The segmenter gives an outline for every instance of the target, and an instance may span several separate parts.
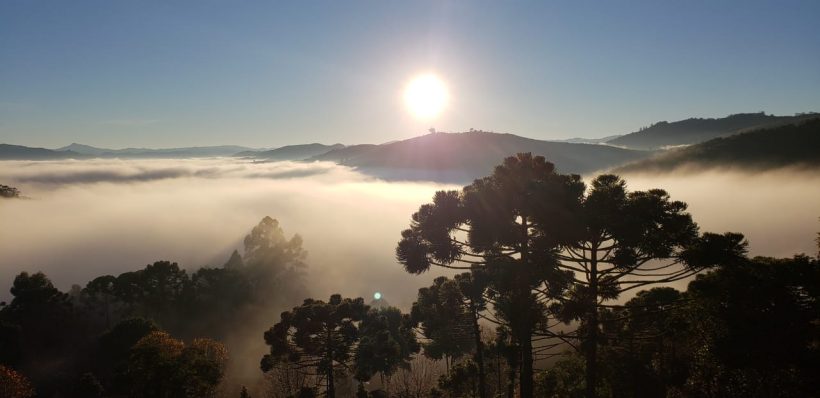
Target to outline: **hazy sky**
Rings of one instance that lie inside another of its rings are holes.
[[[780,114],[820,110],[820,1],[701,1],[671,2],[605,1],[599,2],[297,1],[293,2],[204,0],[190,1],[51,1],[3,0],[0,4],[0,142],[50,147],[79,142],[108,147],[234,144],[264,147],[306,142],[377,143],[419,135],[432,126],[445,131],[484,129],[546,139],[601,136],[629,132],[655,121],[756,111]],[[401,100],[405,82],[421,72],[436,72],[451,90],[450,106],[437,121],[418,121],[408,114]]]

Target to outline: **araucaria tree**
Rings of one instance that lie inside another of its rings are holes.
[[[364,317],[368,309],[362,298],[350,299],[334,294],[327,303],[320,300],[306,299],[303,304],[290,311],[282,313],[280,322],[276,324],[264,334],[265,341],[270,347],[270,354],[265,355],[261,362],[261,369],[266,372],[280,365],[293,366],[302,371],[324,379],[328,397],[335,397],[334,371],[348,368],[352,357],[352,349],[358,338],[357,325]]]
[[[510,329],[513,339],[521,348],[521,368],[519,380],[522,397],[533,397],[533,334],[546,326],[546,303],[550,298],[539,292],[547,292],[549,296],[560,295],[567,286],[569,275],[557,268],[551,230],[567,216],[565,206],[584,191],[578,176],[556,175],[553,165],[542,158],[523,153],[517,157],[507,158],[492,175],[476,181],[461,191],[436,192],[433,203],[423,205],[412,217],[411,227],[403,232],[396,251],[398,259],[409,273],[421,274],[433,266],[487,272],[496,316]]]
[[[451,279],[442,276],[435,279],[432,286],[419,289],[417,301],[412,305],[411,318],[414,324],[420,324],[421,335],[426,339],[424,346],[426,356],[435,359],[445,358],[449,368],[449,358],[456,359],[472,351],[477,370],[478,382],[478,397],[486,398],[486,375],[484,361],[484,349],[479,322],[481,314],[486,308],[486,302],[484,296],[486,278],[482,278],[480,273],[461,273]]]
[[[602,175],[593,180],[591,188],[569,205],[567,209],[569,215],[553,233],[552,240],[557,246],[558,268],[573,273],[572,287],[559,310],[559,317],[565,320],[577,319],[581,321],[581,327],[574,337],[581,341],[581,348],[586,358],[586,397],[595,397],[599,377],[597,353],[600,331],[599,312],[608,306],[604,302],[619,298],[621,293],[649,285],[669,283],[691,277],[709,266],[729,263],[743,257],[745,249],[742,235],[729,233],[722,235],[708,233],[699,235],[697,226],[687,212],[685,203],[671,200],[667,192],[661,189],[627,192],[625,180],[613,175]]]
[[[419,274],[434,266],[485,272],[488,278],[487,293],[496,319],[509,329],[521,352],[520,392],[522,397],[533,397],[533,338],[555,337],[547,316],[554,315],[565,321],[582,320],[582,327],[577,335],[587,359],[587,395],[594,398],[596,382],[596,349],[598,342],[598,311],[606,300],[616,299],[620,292],[650,284],[671,282],[691,276],[710,264],[719,263],[728,256],[742,253],[742,235],[700,235],[683,202],[671,201],[664,190],[628,193],[623,179],[607,174],[596,178],[589,191],[578,175],[561,175],[542,157],[526,153],[505,159],[492,175],[476,181],[461,191],[437,192],[432,204],[425,204],[413,215],[410,228],[404,231],[396,251],[398,259],[409,273]],[[671,260],[659,265],[655,260]]]

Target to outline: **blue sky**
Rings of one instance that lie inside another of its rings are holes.
[[[656,121],[760,111],[782,114],[820,110],[820,1],[645,1],[558,2],[376,1],[153,1],[67,1],[3,0],[0,4],[0,142],[51,147],[77,142],[110,147],[142,146],[155,147],[232,144],[266,147],[308,142],[379,143],[423,134],[431,126],[444,131],[483,129],[545,139],[604,136],[629,132]],[[417,121],[406,111],[401,98],[405,82],[421,72],[434,72],[447,82],[452,96],[448,109],[435,121]]]

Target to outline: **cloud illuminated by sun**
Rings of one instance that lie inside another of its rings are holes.
[[[433,74],[423,74],[415,77],[409,82],[405,88],[404,95],[404,102],[409,112],[419,119],[426,120],[433,119],[440,115],[447,105],[449,101],[449,93],[446,85],[439,77]]]

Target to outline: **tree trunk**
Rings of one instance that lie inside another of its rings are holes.
[[[530,334],[523,336],[521,347],[521,353],[522,359],[520,375],[520,398],[532,398],[534,393],[533,388],[533,365],[532,342]]]
[[[473,319],[473,323],[476,352],[475,357],[478,368],[478,373],[479,383],[478,390],[480,398],[486,398],[486,378],[484,362],[483,345],[480,328],[478,321],[478,312],[476,306],[471,299],[471,312]]]
[[[588,318],[588,337],[586,346],[586,398],[597,398],[597,357],[598,331],[598,320],[597,303],[598,291],[597,268],[597,244],[593,243],[591,247],[591,251],[589,281],[591,308]]]
[[[523,323],[526,325],[526,330],[519,330],[520,336],[521,360],[520,381],[520,398],[533,398],[533,373],[532,334],[531,324],[533,323],[529,316],[527,316],[527,321]],[[521,252],[520,257],[522,266],[529,267],[529,229],[527,215],[522,215],[522,231]],[[519,292],[522,298],[531,296],[531,290],[530,281],[523,278],[519,278]],[[521,311],[528,311],[530,308],[522,308]],[[525,303],[530,300],[524,300]]]
[[[510,368],[508,373],[508,377],[507,394],[508,398],[515,398],[515,387],[516,375],[517,371],[516,370],[516,361],[514,360],[510,364]]]
[[[330,330],[328,330],[327,335],[327,345],[328,343],[327,352],[328,367],[327,376],[327,398],[335,398],[335,390],[333,369],[332,343],[332,338]]]

